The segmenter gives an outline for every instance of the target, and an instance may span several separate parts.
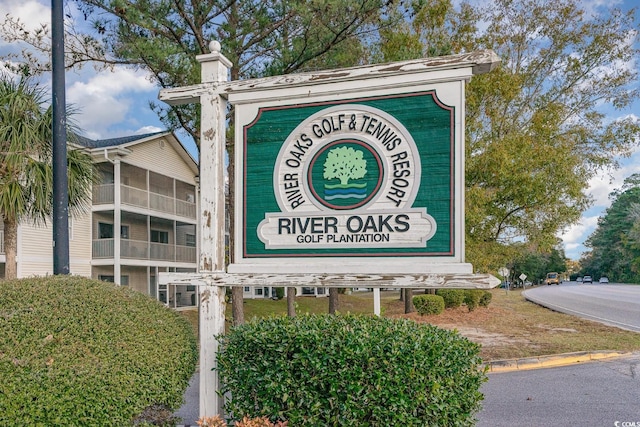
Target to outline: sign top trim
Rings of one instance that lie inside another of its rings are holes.
[[[199,96],[216,94],[226,96],[269,90],[302,86],[325,84],[333,84],[347,81],[386,78],[398,75],[419,74],[458,69],[470,69],[471,73],[450,80],[463,80],[472,75],[484,74],[496,68],[500,62],[498,55],[492,50],[480,50],[469,53],[396,62],[330,70],[324,70],[245,80],[233,81],[212,82],[172,89],[161,89],[159,99],[171,105],[176,105],[198,101]],[[220,59],[220,54],[201,55],[198,59],[202,62],[206,62],[209,55],[212,60]]]

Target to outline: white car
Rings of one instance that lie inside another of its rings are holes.
[[[600,283],[609,283],[609,282],[608,278],[603,276],[604,277],[600,277],[599,282]]]

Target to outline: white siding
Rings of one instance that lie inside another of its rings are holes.
[[[52,226],[48,220],[47,223],[39,226],[26,222],[20,225],[19,239],[20,239],[18,259],[18,277],[40,276],[53,273],[53,237]],[[90,214],[86,214],[79,217],[70,219],[72,226],[69,244],[69,266],[71,274],[91,277],[91,223]]]
[[[92,234],[91,213],[71,217],[71,230],[69,246],[69,251],[70,273],[75,275],[79,275],[87,277],[91,277],[92,241]]]
[[[52,227],[47,224],[38,226],[29,222],[25,222],[20,225],[19,229],[18,260],[18,269],[17,274],[19,278],[34,276],[40,276],[48,274],[53,274],[53,240]]]
[[[194,172],[178,153],[174,149],[170,143],[162,138],[128,147],[132,152],[125,157],[124,161],[131,164],[195,185]]]

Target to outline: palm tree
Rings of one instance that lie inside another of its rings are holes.
[[[9,279],[17,277],[16,258],[18,225],[24,221],[30,221],[42,225],[51,214],[53,206],[52,127],[52,107],[45,107],[45,91],[36,84],[32,84],[28,78],[14,79],[7,75],[0,75],[0,213],[4,224],[6,265],[4,278]],[[71,149],[67,153],[69,208],[71,213],[85,212],[90,206],[90,192],[94,178],[93,164],[89,155],[81,150]],[[75,134],[71,134],[71,141]]]

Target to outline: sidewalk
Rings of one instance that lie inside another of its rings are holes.
[[[185,403],[173,414],[182,420],[177,426],[197,426],[196,423],[199,417],[199,374],[200,376],[199,368],[197,368],[189,383],[189,385],[185,392],[184,397]]]

